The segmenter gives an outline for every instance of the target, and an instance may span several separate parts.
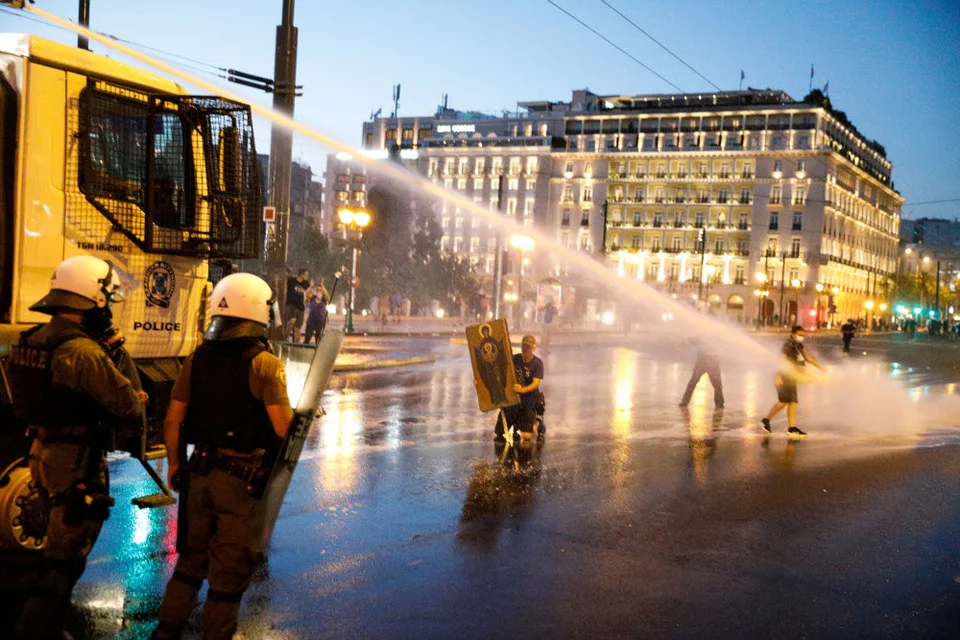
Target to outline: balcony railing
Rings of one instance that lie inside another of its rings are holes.
[[[745,222],[739,222],[737,225],[737,229],[740,230],[748,230],[749,228],[749,223]]]
[[[748,196],[746,197],[741,196],[738,200],[739,204],[751,204],[752,202],[752,198]]]
[[[656,228],[661,228],[663,225],[662,221],[656,220],[655,219],[652,226]]]

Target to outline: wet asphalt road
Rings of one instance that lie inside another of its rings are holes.
[[[316,423],[278,523],[269,560],[244,599],[240,631],[246,638],[738,637],[960,637],[960,415],[956,368],[960,349],[951,344],[883,338],[858,338],[853,358],[842,358],[835,337],[810,342],[830,367],[832,378],[802,387],[799,424],[812,434],[805,441],[787,441],[782,413],[771,436],[763,436],[757,423],[775,399],[769,365],[724,354],[725,410],[715,411],[706,377],[685,412],[676,406],[695,358],[685,340],[657,335],[640,340],[606,339],[586,346],[556,344],[545,357],[548,435],[545,444],[501,452],[491,440],[493,415],[478,412],[465,348],[440,339],[369,338],[355,345],[438,355],[436,364],[337,377],[322,403],[328,414]],[[129,505],[130,498],[153,489],[131,461],[117,460],[111,466],[117,504],[75,593],[78,619],[88,637],[145,637],[152,628],[163,589],[174,563],[176,508],[141,512]],[[761,338],[775,348],[778,337]]]

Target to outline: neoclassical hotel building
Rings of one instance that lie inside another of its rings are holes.
[[[640,279],[681,299],[732,319],[792,322],[799,316],[805,324],[867,315],[871,301],[879,313],[888,279],[897,268],[898,234],[902,197],[893,189],[892,166],[881,145],[864,137],[843,116],[824,105],[798,102],[782,91],[760,90],[698,94],[613,96],[575,90],[569,102],[521,102],[517,113],[494,117],[445,109],[430,117],[380,118],[363,124],[363,152],[381,156],[397,144],[407,165],[473,200],[551,236],[565,246],[604,257],[619,277]],[[472,261],[482,274],[493,275],[496,229],[447,204],[434,204],[433,208],[444,231],[444,247]],[[544,276],[577,279],[561,256],[537,252],[532,259],[511,261],[516,270],[523,263],[524,293]],[[335,209],[359,194],[336,191],[335,184],[368,184],[339,174],[361,171],[352,160],[331,157],[328,166],[327,220],[335,220]]]

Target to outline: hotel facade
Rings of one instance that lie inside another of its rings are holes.
[[[708,94],[604,96],[577,89],[569,102],[523,102],[516,114],[494,117],[443,109],[431,117],[381,118],[363,124],[362,152],[381,157],[396,145],[402,161],[429,179],[570,248],[604,258],[618,278],[634,278],[717,315],[744,322],[835,322],[866,315],[870,306],[883,304],[888,280],[897,267],[899,221],[903,198],[893,189],[892,166],[879,143],[868,140],[824,106],[798,102],[782,91],[749,91]],[[498,231],[484,219],[449,203],[428,204],[444,231],[443,248],[471,261],[492,289]],[[335,224],[337,208],[360,202],[369,183],[360,162],[341,156],[328,159],[325,219]],[[538,281],[548,277],[577,283],[578,276],[560,255],[537,251],[510,259],[506,280],[524,288],[511,294],[531,297]]]

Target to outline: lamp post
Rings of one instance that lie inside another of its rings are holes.
[[[836,302],[836,298],[840,295],[840,290],[838,286],[834,286],[831,290],[834,297],[834,301],[833,308],[834,309],[833,314],[835,317],[837,307]],[[836,319],[834,316],[833,320],[836,325]]]
[[[515,309],[515,315],[518,329],[522,323],[522,279],[524,264],[525,252],[534,248],[534,242],[531,237],[521,234],[517,234],[510,237],[511,245],[520,250],[520,258],[518,272],[517,303]]]
[[[815,288],[817,293],[816,296],[816,316],[817,330],[819,330],[821,326],[822,300],[821,296],[825,286],[821,283],[816,283]]]
[[[873,314],[874,302],[872,299],[868,299],[864,304],[867,311],[867,321],[868,331],[872,331],[873,321]]]
[[[363,229],[370,225],[370,214],[363,210],[355,211],[347,209],[341,209],[338,215],[343,228],[344,240],[348,240],[348,233],[353,232],[354,236],[352,244],[352,260],[350,284],[350,294],[349,303],[345,318],[344,333],[350,333],[354,332],[353,318],[355,291],[359,283],[357,276],[358,244],[362,236]]]
[[[711,282],[715,276],[717,269],[716,265],[706,265],[703,269],[703,276],[706,282],[704,301],[704,311],[709,314],[710,310],[709,304],[710,288]]]
[[[795,293],[795,315],[793,324],[801,324],[800,318],[799,295],[802,283],[799,279],[792,279],[790,283],[794,289]]]
[[[765,316],[764,309],[765,298],[767,294],[766,287],[767,276],[765,272],[763,273],[757,273],[756,276],[757,281],[761,283],[763,288],[755,290],[754,292],[758,299],[758,305],[757,328],[758,332],[760,330],[762,318]]]

